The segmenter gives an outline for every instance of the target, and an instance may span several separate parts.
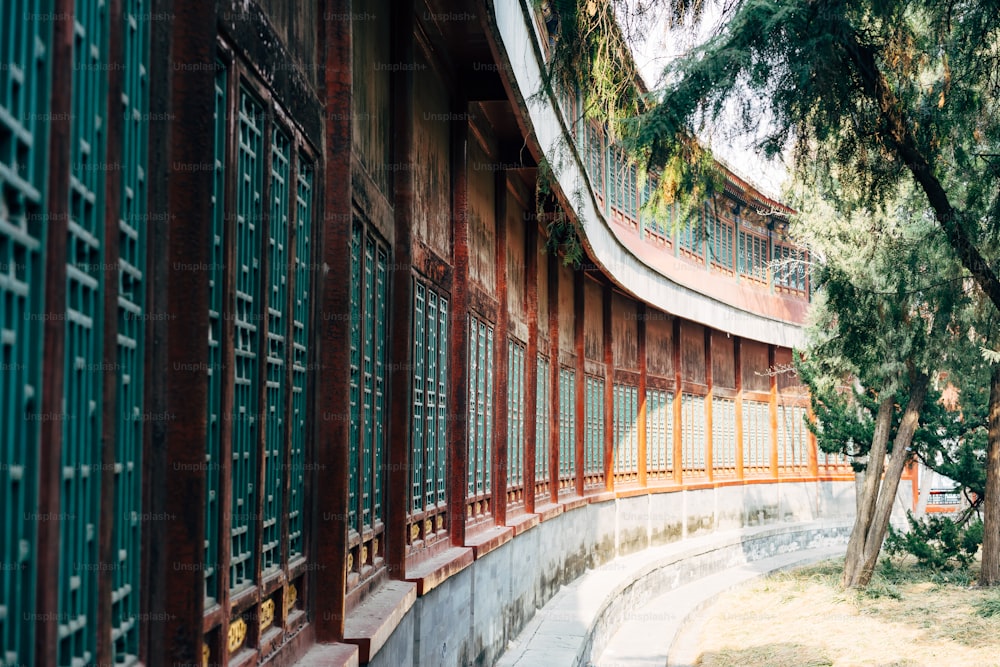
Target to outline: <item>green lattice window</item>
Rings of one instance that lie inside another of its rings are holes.
[[[697,209],[684,220],[677,223],[676,237],[679,248],[687,251],[688,256],[692,256],[696,259],[703,259],[702,237],[703,235],[700,226],[700,222]]]
[[[647,435],[646,454],[647,478],[667,478],[672,472],[673,450],[673,392],[656,389],[646,389],[646,423]]]
[[[550,383],[550,366],[547,358],[539,357],[537,362],[536,383],[536,416],[535,439],[535,482],[536,496],[549,493],[550,474],[549,469],[549,459],[551,442],[550,419],[551,402]]]
[[[349,527],[353,569],[363,576],[379,555],[377,537],[382,531],[384,520],[382,501],[384,477],[386,398],[388,327],[388,247],[358,220],[353,225],[351,253],[351,360],[350,411]]]
[[[446,501],[446,447],[448,431],[447,407],[448,367],[448,328],[449,306],[448,299],[421,281],[414,281],[414,296],[413,352],[414,356],[411,437],[411,483],[409,507],[412,522],[409,537],[410,544],[429,541],[443,536]]]
[[[468,393],[469,413],[467,489],[469,505],[469,515],[474,517],[488,512],[491,490],[492,442],[493,432],[493,364],[494,331],[492,326],[474,316],[469,317],[469,378]]]
[[[808,433],[806,425],[807,412],[805,407],[781,405],[778,408],[778,433],[780,465],[787,468],[802,468],[807,465],[808,457],[807,451],[808,443]]]
[[[585,484],[590,485],[602,484],[604,478],[604,450],[605,410],[604,379],[599,377],[587,375],[584,381],[585,406],[584,425],[584,468]]]
[[[261,563],[262,572],[267,573],[280,567],[282,559],[281,547],[282,529],[280,518],[282,511],[282,494],[284,483],[286,369],[288,313],[289,222],[289,201],[291,184],[291,142],[281,130],[274,128],[271,133],[270,156],[270,201],[268,227],[268,244],[269,250],[266,358],[264,474]]]
[[[684,393],[681,398],[682,454],[682,465],[684,471],[705,471],[705,458],[706,444],[705,431],[706,421],[704,396]]]
[[[774,255],[773,272],[775,284],[780,287],[804,293],[807,289],[807,256],[805,251],[785,243],[776,243],[774,247]]]
[[[736,435],[735,412],[735,400],[726,398],[712,397],[712,435],[713,457],[713,471],[718,474],[736,471]]]
[[[524,475],[525,419],[525,346],[511,339],[508,345],[507,430],[507,480],[508,502],[520,502],[523,498]]]
[[[742,408],[743,424],[743,440],[744,468],[749,471],[764,471],[770,467],[770,432],[769,403],[754,401],[744,401]]]
[[[709,246],[710,258],[712,262],[731,271],[734,265],[734,224],[719,217],[715,211],[715,207],[707,203],[705,207],[706,218],[709,222]]]
[[[292,306],[291,397],[291,425],[288,457],[289,485],[288,513],[289,559],[300,557],[305,554],[304,535],[304,495],[306,443],[308,439],[309,411],[307,391],[308,386],[310,314],[312,306],[311,297],[312,221],[315,170],[311,162],[303,155],[298,156],[296,181],[296,207],[294,299]]]
[[[575,389],[576,383],[575,372],[568,368],[561,368],[559,374],[559,450],[558,455],[560,489],[574,489],[576,474],[576,446],[575,442],[576,424],[576,398]]]
[[[224,294],[223,289],[225,254],[225,166],[227,139],[227,73],[219,62],[215,79],[214,127],[213,156],[214,161],[210,245],[209,286],[209,331],[207,372],[208,376],[208,417],[205,448],[206,485],[205,508],[206,515],[205,532],[205,607],[213,606],[217,601],[220,593],[218,566],[220,557],[219,542],[221,515],[220,481],[221,477],[221,448],[223,364],[222,354]]]
[[[37,517],[31,516],[38,506],[35,476],[38,462],[41,386],[41,345],[43,328],[44,250],[46,228],[44,200],[46,168],[48,77],[52,24],[44,16],[49,4],[30,0],[9,0],[0,17],[0,29],[5,37],[0,43],[0,180],[0,503],[7,518],[0,525],[0,560],[5,566],[0,573],[0,660],[5,664],[33,664],[34,623],[22,621],[34,608]]]
[[[638,388],[632,385],[620,384],[615,384],[613,389],[614,399],[614,470],[616,479],[625,482],[638,480]]]
[[[58,663],[92,663],[96,646],[97,573],[102,461],[101,457],[103,358],[103,284],[106,156],[107,65],[109,21],[106,4],[97,0],[83,0],[75,4],[72,84],[70,178],[67,250],[64,406],[61,452],[62,477],[60,511],[73,519],[60,522],[59,613]]]
[[[238,129],[236,222],[235,226],[236,264],[233,311],[234,379],[232,414],[231,461],[231,489],[229,586],[234,590],[251,585],[255,578],[258,484],[259,452],[259,415],[260,349],[263,296],[260,292],[261,246],[263,207],[262,191],[267,157],[264,144],[264,109],[245,89],[240,91]]]
[[[117,663],[137,661],[139,653],[139,614],[142,493],[143,391],[145,339],[144,335],[146,274],[146,166],[148,135],[148,3],[138,0],[126,0],[123,4],[124,69],[122,79],[122,102],[124,118],[122,144],[122,181],[119,226],[119,278],[117,356],[117,408],[118,422],[116,430],[113,543],[117,561],[112,572],[112,629],[113,651]]]
[[[769,263],[768,240],[765,236],[742,229],[739,232],[738,261],[738,269],[741,275],[763,282],[767,282],[767,272]]]

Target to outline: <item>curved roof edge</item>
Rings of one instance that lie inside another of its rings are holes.
[[[801,325],[740,309],[701,293],[677,282],[647,264],[628,249],[616,236],[598,207],[575,145],[568,138],[568,133],[555,101],[543,92],[541,39],[527,0],[504,0],[487,2],[486,22],[497,56],[507,62],[503,68],[530,138],[533,133],[536,146],[551,167],[556,186],[565,202],[570,202],[583,229],[583,240],[591,257],[612,281],[634,297],[668,313],[741,337],[786,347],[801,347],[805,339]]]

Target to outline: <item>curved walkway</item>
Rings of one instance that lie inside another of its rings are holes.
[[[851,527],[848,521],[816,521],[771,525],[767,527],[726,531],[650,549],[617,559],[586,573],[564,587],[535,615],[496,664],[503,667],[569,666],[574,667],[662,667],[685,619],[718,593],[762,574],[834,556],[843,551]]]
[[[599,659],[593,662],[593,667],[693,667],[698,656],[697,643],[704,620],[699,621],[696,616],[698,612],[710,605],[718,595],[764,575],[816,562],[841,555],[845,548],[843,544],[781,554],[733,568],[691,582],[660,596],[639,610],[617,632]]]

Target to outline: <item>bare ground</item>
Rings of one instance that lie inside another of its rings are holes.
[[[919,569],[910,563],[883,561],[866,591],[842,591],[838,585],[843,562],[841,558],[769,577],[723,595],[701,614],[697,664],[706,667],[835,667],[874,666],[883,667],[1000,666],[1000,590],[974,588],[977,570],[933,574]]]

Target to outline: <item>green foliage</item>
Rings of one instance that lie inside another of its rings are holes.
[[[908,512],[909,531],[899,531],[891,526],[885,545],[888,555],[895,556],[909,554],[915,557],[921,567],[936,571],[949,571],[955,568],[967,569],[974,559],[983,539],[983,523],[977,519],[964,525],[947,517],[931,515],[923,519],[917,519]]]
[[[542,160],[538,167],[536,182],[536,215],[540,220],[549,219],[545,244],[545,251],[557,255],[562,254],[564,265],[578,267],[586,255],[575,225],[565,212],[561,206],[549,206],[550,200],[553,196],[552,185],[554,178],[551,167],[547,161]],[[555,209],[552,214],[549,209]]]
[[[989,618],[1000,615],[1000,592],[995,592],[979,601],[976,605],[976,614],[982,617]]]

